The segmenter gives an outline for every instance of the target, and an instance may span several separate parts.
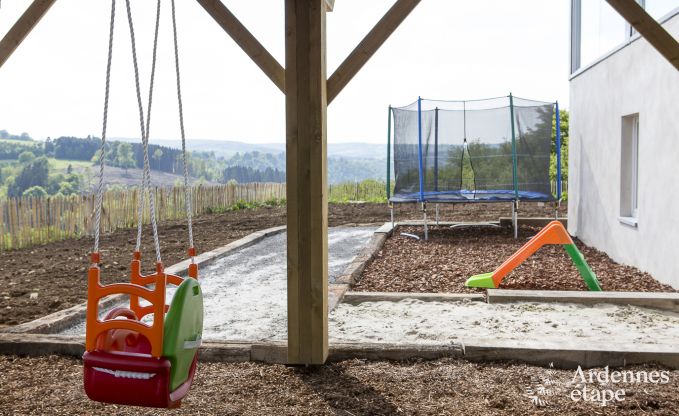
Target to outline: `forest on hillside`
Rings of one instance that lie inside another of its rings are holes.
[[[70,195],[91,191],[95,170],[93,165],[98,163],[101,139],[90,136],[82,138],[65,136],[43,141],[33,140],[28,133],[13,134],[0,129],[0,197],[59,195]],[[285,182],[285,156],[283,152],[273,153],[254,150],[223,156],[214,151],[192,151],[187,156],[187,166],[189,174],[194,180],[215,183]],[[367,179],[386,180],[386,160],[381,158],[336,157],[328,155],[328,184],[363,181]],[[471,152],[467,154],[489,157],[496,153],[507,154],[507,149],[489,147],[472,141],[466,149],[447,149],[449,158],[462,161],[463,166],[455,169],[455,164],[449,162],[450,170],[440,172],[440,180],[461,180],[467,189],[475,186],[470,167],[470,157],[460,157],[460,151]],[[143,165],[143,150],[141,144],[118,140],[107,142],[105,152],[106,165],[120,168],[125,176],[128,169],[141,169]],[[169,182],[175,174],[175,182],[180,183],[183,172],[183,158],[180,149],[149,143],[149,162],[152,170],[168,174]],[[568,133],[569,115],[567,111],[560,111],[562,139],[561,143],[562,179],[568,180]],[[511,181],[506,176],[512,170],[497,164],[483,166],[479,163],[476,168],[476,177],[494,178],[493,182]],[[556,139],[554,119],[546,118],[543,123],[552,123],[552,141],[549,165],[550,180],[556,180]],[[130,184],[139,175],[135,174],[120,183]],[[525,169],[522,173],[533,174]],[[536,165],[536,169],[546,169]]]
[[[0,129],[0,197],[68,195],[91,191],[96,170],[93,165],[99,164],[100,138],[90,136],[82,138],[66,136],[40,141],[34,140],[26,133],[17,136]],[[254,151],[239,153],[226,157],[203,151],[187,153],[187,166],[189,175],[195,180],[213,183],[285,182],[285,153],[276,154]],[[377,159],[332,158],[328,159],[329,169],[329,183],[369,179],[385,179],[386,161]],[[143,149],[140,143],[132,143],[125,141],[108,141],[105,150],[105,164],[125,171],[143,168]],[[180,182],[183,171],[183,156],[179,149],[149,143],[149,162],[152,170],[178,176],[176,182]],[[132,178],[138,176],[136,172],[132,172],[121,183],[129,184]]]

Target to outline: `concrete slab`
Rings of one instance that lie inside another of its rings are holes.
[[[349,288],[349,284],[335,282],[328,285],[328,312],[332,311],[342,300]]]
[[[393,231],[395,227],[394,226],[393,227],[391,222],[386,222],[376,230],[375,233],[384,234],[390,235]]]
[[[571,303],[590,305],[606,303],[607,304],[630,305],[670,311],[679,312],[679,293],[653,292],[602,292],[580,291],[557,291],[535,290],[521,290],[487,289],[487,302],[491,304],[518,302],[548,302]]]

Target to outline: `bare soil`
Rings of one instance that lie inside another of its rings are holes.
[[[526,242],[532,236],[538,232],[539,228],[521,227],[518,240],[513,238],[513,229],[478,228],[450,229],[446,227],[434,227],[430,229],[428,241],[418,240],[402,235],[402,233],[422,234],[422,227],[404,227],[397,229],[393,236],[386,241],[383,248],[372,262],[367,266],[353,290],[362,291],[427,292],[445,292],[472,293],[486,290],[465,287],[464,282],[472,275],[493,271]],[[561,246],[544,246],[503,280],[501,287],[508,289],[573,290],[589,290],[568,256]],[[606,254],[588,246],[575,239],[576,244],[597,276],[603,290],[610,291],[641,291],[674,292],[671,286],[660,283],[650,275],[632,267],[619,264],[610,259]]]
[[[19,324],[81,303],[86,300],[86,269],[89,265],[88,256],[93,244],[92,238],[66,240],[25,249],[4,252],[0,253],[0,327]],[[285,224],[286,220],[285,206],[234,211],[218,214],[201,216],[194,221],[195,245],[199,252],[212,250],[258,230]],[[101,242],[103,280],[107,282],[125,281],[136,237],[136,229],[118,230],[103,236]],[[386,204],[331,204],[329,208],[329,225],[334,226],[355,223],[382,223],[389,220],[389,210]],[[185,221],[168,221],[158,225],[164,265],[174,264],[186,258],[187,234]],[[455,219],[463,221],[496,219],[510,214],[511,207],[506,204],[470,204],[454,207],[441,205],[441,219]],[[144,229],[143,250],[147,266],[153,267],[154,256],[150,226]],[[419,208],[413,205],[396,205],[396,219],[419,218]],[[539,207],[535,204],[524,204],[525,215],[541,216],[549,214],[548,208]]]
[[[179,409],[170,411],[100,404],[87,399],[82,386],[82,362],[78,359],[52,356],[39,358],[0,357],[0,373],[4,375],[0,388],[0,414],[37,414],[63,415],[86,414],[126,415],[196,415],[515,415],[679,415],[679,371],[670,371],[668,384],[638,383],[621,383],[602,386],[596,383],[586,385],[591,389],[625,389],[625,400],[604,405],[592,402],[573,401],[570,396],[574,386],[570,384],[575,374],[573,370],[555,370],[514,363],[475,363],[449,359],[409,362],[368,362],[353,360],[308,369],[255,363],[201,363],[191,391]],[[625,367],[626,371],[659,371],[664,369],[651,366]],[[542,402],[542,407],[532,404],[528,387]],[[542,394],[536,394],[541,385],[545,389]]]

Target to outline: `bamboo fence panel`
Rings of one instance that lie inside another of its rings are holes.
[[[46,243],[67,238],[77,238],[92,235],[94,222],[93,217],[96,196],[92,194],[85,195],[59,196],[42,198],[30,197],[10,198],[0,200],[0,250],[8,250]],[[191,188],[192,200],[192,211],[194,216],[223,211],[240,202],[253,203],[285,199],[285,184],[277,183],[251,183],[247,184],[227,184],[215,186],[196,186]],[[133,227],[136,223],[138,214],[139,192],[137,188],[118,190],[109,190],[104,193],[101,227],[104,234],[122,228]],[[185,192],[183,187],[153,188],[156,204],[158,222],[180,219],[186,217]],[[142,218],[144,223],[149,223],[148,201]]]

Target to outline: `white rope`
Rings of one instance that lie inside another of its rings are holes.
[[[177,29],[175,11],[175,0],[171,0],[171,10],[173,29],[175,62],[179,116],[182,146],[184,184],[186,208],[186,212],[188,224],[189,242],[189,247],[194,248],[194,243],[192,223],[192,208],[191,191],[189,185],[188,165],[185,134],[181,88],[178,43]],[[193,255],[191,259],[193,263]]]
[[[140,86],[138,64],[136,50],[136,43],[130,2],[126,0],[126,5],[129,29],[130,29],[131,44],[135,82],[136,94],[139,116],[141,136],[142,141],[146,134],[145,131],[144,113],[141,95],[141,90]],[[137,236],[136,240],[135,251],[139,252],[141,248],[143,213],[145,198],[145,186],[146,178],[144,174],[142,174],[140,189],[139,194],[137,230]]]
[[[143,128],[143,109],[141,109],[140,119],[142,127],[143,162],[142,185],[140,199],[141,208],[143,211],[144,197],[144,191],[148,193],[150,213],[156,259],[158,263],[162,262],[157,226],[155,199],[155,194],[151,187],[151,183],[150,166],[148,152],[148,141],[149,135],[155,73],[158,41],[160,14],[160,0],[157,3],[156,18],[152,59],[152,66],[149,89],[149,98],[147,107],[146,128]],[[130,0],[126,0],[126,4],[128,11],[128,19],[130,27],[131,36],[134,45],[134,28],[132,23],[131,14]],[[140,232],[141,224],[141,214],[139,217],[137,243],[137,251],[140,247],[141,243],[141,236]],[[136,50],[133,46],[133,58],[135,69],[137,66]],[[134,75],[138,78],[138,74]]]
[[[105,150],[108,115],[108,108],[110,92],[110,84],[113,44],[113,40],[115,16],[115,0],[112,0],[109,36],[109,43],[107,63],[105,89],[102,132],[100,154],[99,163],[100,161],[100,168],[95,211],[94,238],[94,253],[99,253],[101,215],[103,200],[103,185],[105,158]]]

